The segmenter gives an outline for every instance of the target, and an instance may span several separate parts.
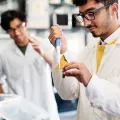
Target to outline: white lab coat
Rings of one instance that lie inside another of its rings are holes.
[[[8,85],[8,93],[15,94],[22,96],[38,105],[39,107],[43,108],[48,112],[51,117],[51,119],[49,120],[59,120],[56,102],[55,101],[54,93],[53,93],[51,77],[51,72],[50,68],[48,64],[32,47],[31,43],[28,44],[25,55],[23,55],[23,54],[17,46],[13,43],[9,46],[9,47],[4,50],[0,56],[0,78],[4,75],[6,76],[6,80]]]
[[[106,45],[103,57],[98,71],[96,74],[96,46],[94,45],[90,45],[86,47],[80,57],[81,58],[79,62],[86,64],[87,67],[92,75],[93,75],[86,89],[83,85],[84,84],[79,83],[75,78],[69,77],[62,78],[62,74],[61,71],[57,70],[53,67],[53,76],[54,82],[58,92],[63,99],[70,99],[79,98],[77,112],[77,120],[120,120],[120,28],[119,28],[116,33],[112,34],[108,39],[112,38],[112,40],[117,39],[115,38],[119,36],[118,40],[117,41],[114,45]],[[66,58],[70,63],[69,55],[71,55],[67,53],[64,54]]]

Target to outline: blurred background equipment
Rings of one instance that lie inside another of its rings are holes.
[[[53,19],[52,17],[53,25],[60,24],[58,25],[62,25],[60,26],[64,29],[71,29],[76,27],[80,27],[80,25],[76,20],[74,16],[79,10],[77,9],[79,8],[77,8],[72,5],[68,4],[65,4],[57,8],[53,11]]]

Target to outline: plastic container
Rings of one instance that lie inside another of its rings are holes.
[[[0,94],[0,120],[49,120],[49,118],[48,114],[44,109],[40,108],[34,104],[32,103],[20,96],[8,94]]]

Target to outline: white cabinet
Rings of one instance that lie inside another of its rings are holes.
[[[44,0],[44,3],[43,0],[26,0],[26,10],[28,17],[28,28],[37,29],[49,29],[50,26],[49,21],[49,4],[48,0]]]

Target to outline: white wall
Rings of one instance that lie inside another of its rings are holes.
[[[9,44],[12,42],[14,41],[11,39],[10,39],[9,35],[5,34],[0,34],[0,52]]]

